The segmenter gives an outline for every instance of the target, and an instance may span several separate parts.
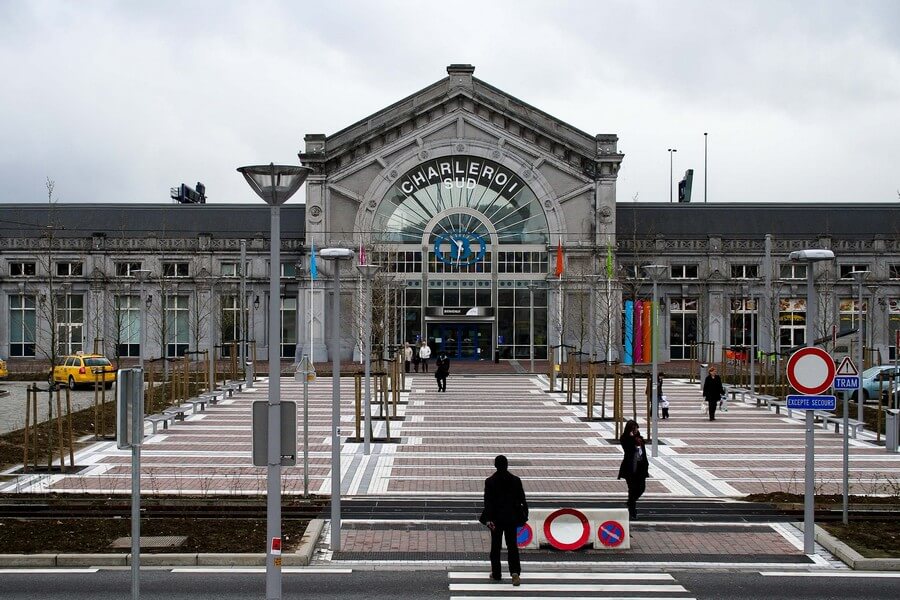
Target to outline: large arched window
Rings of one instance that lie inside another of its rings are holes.
[[[461,208],[471,209],[481,214],[493,226],[500,244],[549,244],[548,222],[543,209],[534,194],[521,177],[496,162],[472,156],[458,156],[433,159],[423,163],[406,172],[390,189],[376,211],[373,223],[375,241],[387,243],[421,243],[428,223],[435,217],[444,213],[452,213]]]

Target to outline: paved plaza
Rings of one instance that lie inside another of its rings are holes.
[[[457,375],[450,378],[447,393],[438,393],[432,376],[412,374],[407,380],[408,391],[401,394],[397,419],[390,422],[392,443],[373,442],[371,455],[365,456],[362,444],[346,440],[355,436],[353,378],[342,379],[342,494],[353,497],[378,496],[421,498],[479,498],[496,454],[507,454],[512,470],[522,477],[530,499],[624,499],[625,483],[615,478],[621,457],[612,421],[587,421],[585,404],[566,404],[565,393],[550,392],[543,376],[509,375]],[[713,423],[700,410],[699,385],[671,379],[664,388],[671,403],[671,419],[660,421],[659,457],[652,462],[645,498],[737,498],[749,493],[779,491],[802,493],[804,434],[799,412],[792,418],[733,400]],[[250,465],[250,402],[267,397],[267,380],[261,379],[251,388],[148,437],[142,451],[142,489],[147,493],[209,494],[214,493],[255,494],[265,490],[265,469]],[[130,453],[117,450],[114,442],[100,442],[77,454],[77,464],[87,467],[75,475],[27,475],[5,485],[5,491],[123,492],[130,489]],[[851,442],[850,479],[852,494],[895,493],[900,480],[900,456],[889,454],[865,435]],[[310,492],[330,494],[330,452],[331,380],[319,377],[310,387],[309,412]],[[831,430],[816,428],[816,493],[840,493],[841,437]],[[283,469],[285,493],[302,493],[302,437],[298,443],[298,466]],[[299,401],[298,432],[302,436],[302,386],[291,379],[282,380],[283,398]],[[645,433],[645,404],[639,382],[638,419]],[[386,421],[374,420],[375,438],[385,438]],[[626,383],[626,417],[631,417],[630,383]]]
[[[558,391],[550,393],[544,376],[493,374],[453,375],[446,393],[438,393],[432,376],[411,374],[390,425],[390,443],[385,443],[387,424],[379,415],[374,421],[374,441],[368,456],[355,438],[353,378],[342,379],[342,493],[348,509],[342,524],[342,551],[332,554],[327,524],[314,563],[408,561],[415,563],[481,565],[486,558],[488,537],[476,520],[485,478],[491,473],[494,455],[508,455],[512,471],[522,477],[530,502],[544,506],[615,505],[625,502],[626,486],[616,478],[621,456],[612,420],[586,420],[586,406]],[[803,493],[804,426],[801,420],[733,400],[711,423],[701,408],[698,384],[667,379],[664,390],[671,403],[670,419],[660,421],[659,456],[652,460],[646,494],[639,506],[653,506],[632,526],[630,550],[588,550],[562,554],[544,550],[527,551],[527,560],[550,567],[568,564],[671,566],[735,566],[741,568],[844,568],[821,547],[818,556],[805,556],[800,531],[782,518],[734,519],[724,510],[748,493],[778,491]],[[266,481],[265,469],[251,466],[251,402],[267,398],[267,379],[258,380],[256,385],[148,437],[142,449],[141,488],[146,494],[264,494]],[[75,457],[82,471],[65,475],[24,475],[7,482],[1,492],[127,493],[130,488],[130,455],[110,441],[93,444]],[[319,378],[309,387],[309,489],[312,494],[330,494],[331,379]],[[895,493],[900,474],[900,456],[887,453],[865,434],[851,442],[851,484],[853,494]],[[841,436],[817,427],[817,493],[840,493]],[[436,505],[452,501],[465,508],[438,518],[395,507],[367,515],[360,507],[391,501]],[[302,437],[297,467],[283,468],[283,490],[288,494],[303,493]],[[282,398],[298,401],[298,433],[303,431],[302,386],[291,379],[282,380]],[[637,417],[646,432],[644,390],[637,384]],[[632,417],[631,384],[626,381],[625,417]]]

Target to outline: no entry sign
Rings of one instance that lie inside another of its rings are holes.
[[[834,361],[830,355],[821,348],[807,347],[799,350],[792,354],[788,360],[787,367],[787,377],[792,387],[802,394],[811,395],[821,394],[832,386],[836,371]]]
[[[544,522],[544,535],[549,544],[558,550],[575,550],[581,548],[589,540],[591,531],[589,520],[581,511],[570,508],[562,508],[551,513]]]

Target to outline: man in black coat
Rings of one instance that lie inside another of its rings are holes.
[[[508,471],[508,459],[500,454],[494,461],[496,472],[485,480],[484,499],[484,509],[479,520],[491,530],[491,548],[490,552],[491,578],[496,581],[501,580],[501,563],[500,558],[502,541],[505,537],[508,556],[508,565],[514,587],[519,585],[521,569],[517,541],[517,528],[525,524],[528,517],[528,508],[521,480]]]
[[[716,367],[710,366],[706,377],[703,384],[702,393],[706,402],[708,403],[708,413],[710,422],[715,420],[716,407],[721,400],[725,393],[725,390],[720,376],[718,375]]]

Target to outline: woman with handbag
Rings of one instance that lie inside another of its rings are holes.
[[[637,422],[633,420],[628,420],[625,425],[620,441],[624,454],[618,473],[618,479],[625,479],[628,487],[628,497],[627,504],[630,520],[637,520],[636,502],[645,491],[649,468],[649,463],[645,450],[644,440],[640,434]]]

